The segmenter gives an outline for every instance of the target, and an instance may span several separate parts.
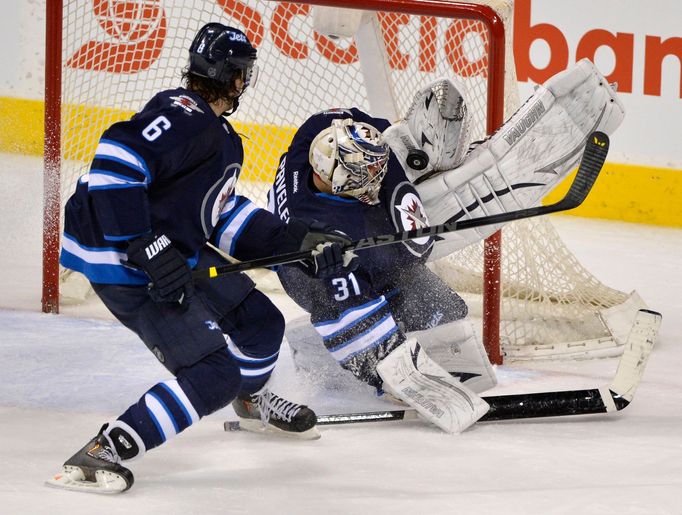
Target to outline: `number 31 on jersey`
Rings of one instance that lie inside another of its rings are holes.
[[[360,295],[360,290],[358,282],[353,273],[351,273],[346,277],[333,278],[331,282],[336,289],[334,296],[335,301],[343,301],[349,298],[351,293],[350,288],[352,288],[353,295]]]

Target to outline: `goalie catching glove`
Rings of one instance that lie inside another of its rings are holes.
[[[181,304],[192,297],[194,290],[194,286],[190,268],[186,260],[178,249],[174,247],[170,239],[164,235],[157,236],[149,234],[131,241],[127,250],[127,261],[121,261],[124,265],[144,271],[149,277],[151,281],[149,285],[149,296],[156,302],[177,302]]]
[[[383,132],[383,137],[403,167],[409,180],[415,183],[421,178],[435,172],[455,168],[462,163],[470,143],[470,117],[467,108],[463,85],[454,83],[447,79],[439,79],[418,91],[404,119],[394,124]]]

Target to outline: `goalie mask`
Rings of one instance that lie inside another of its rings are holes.
[[[377,204],[382,180],[386,173],[389,156],[389,148],[379,131],[371,125],[347,118],[333,120],[332,125],[318,134],[313,141],[310,148],[309,159],[315,173],[324,183],[330,186],[333,194],[351,196],[369,204]]]

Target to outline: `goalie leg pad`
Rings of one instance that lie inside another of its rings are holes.
[[[489,139],[473,147],[461,166],[428,178],[416,186],[431,223],[435,225],[451,220],[468,219],[536,206],[577,165],[585,145],[587,136],[596,129],[611,135],[624,119],[624,108],[612,87],[589,60],[583,59],[572,69],[559,73],[537,89],[524,105]],[[447,233],[435,247],[429,259],[435,260],[489,236],[501,226],[488,226],[475,229]]]
[[[439,365],[452,376],[459,379],[466,387],[479,394],[493,387],[497,384],[496,374],[489,360],[483,344],[475,332],[472,322],[466,318],[424,330],[408,333],[407,336],[417,339],[431,359]]]
[[[400,399],[415,409],[423,419],[452,434],[460,433],[472,425],[489,411],[489,405],[475,393],[451,376],[428,356],[416,339],[408,339],[405,343],[392,352],[378,364],[377,370],[384,383],[384,389],[390,394]]]

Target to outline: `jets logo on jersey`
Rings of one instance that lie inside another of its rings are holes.
[[[192,115],[195,111],[203,114],[204,112],[198,105],[195,100],[190,97],[186,95],[180,95],[178,96],[174,96],[168,97],[173,101],[171,105],[179,107],[188,115]]]
[[[394,224],[397,230],[407,231],[429,227],[429,223],[422,203],[412,184],[408,182],[402,182],[394,189],[391,202],[392,207],[391,212]],[[418,256],[424,256],[429,251],[433,244],[433,237],[425,237],[404,242],[405,246],[414,254]]]
[[[404,196],[401,204],[396,206],[396,208],[401,214],[403,225],[406,229],[411,230],[426,227],[429,225],[420,200],[416,195],[410,193]]]
[[[399,204],[395,204],[395,209],[399,214],[402,228],[406,230],[413,230],[428,227],[428,221],[421,201],[415,193],[409,192],[404,194]],[[422,245],[428,243],[429,237],[412,240],[417,244]]]
[[[230,177],[222,188],[216,200],[212,214],[212,219],[214,227],[215,226],[223,209],[232,195],[233,195],[235,185],[237,178],[235,176]]]
[[[210,228],[206,229],[206,235],[210,234],[218,222],[219,219],[224,210],[229,210],[230,206],[228,206],[230,200],[234,198],[234,192],[240,169],[237,163],[230,165],[225,169],[224,175],[232,174],[225,182],[217,193],[210,214]]]

